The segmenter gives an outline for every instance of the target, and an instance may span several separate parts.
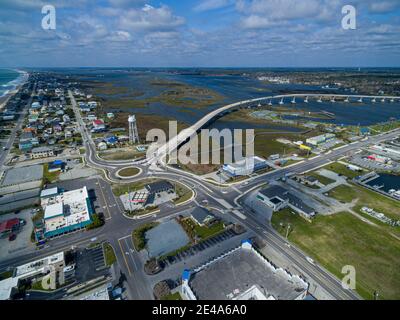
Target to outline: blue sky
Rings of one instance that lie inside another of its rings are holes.
[[[325,67],[334,66],[351,67],[380,66],[400,66],[400,0],[167,0],[161,1],[139,0],[0,0],[0,67],[57,67],[100,66],[197,67]],[[343,16],[341,12],[343,5],[353,5],[357,11],[357,30],[342,30],[341,21]],[[43,30],[41,26],[42,14],[41,9],[44,4],[54,5],[56,12],[56,30]]]

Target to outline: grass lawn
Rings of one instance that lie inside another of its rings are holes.
[[[129,192],[131,192],[143,189],[147,184],[152,183],[157,181],[161,181],[158,179],[145,179],[136,182],[125,184],[117,184],[112,187],[113,192],[116,196],[120,196]]]
[[[195,229],[194,229],[196,234],[203,240],[204,240],[211,237],[216,235],[224,231],[225,230],[223,222],[219,222],[209,227],[205,226],[203,226],[203,227],[196,224]]]
[[[137,168],[135,167],[128,167],[130,168],[125,168],[119,171],[118,174],[123,177],[131,177],[136,175],[141,171]]]
[[[352,179],[364,174],[365,174],[365,171],[361,172],[359,172],[353,171],[349,169],[344,165],[340,163],[336,162],[334,162],[324,167],[324,169],[326,169],[337,173],[338,174],[343,175],[350,179]]]
[[[121,151],[113,152],[100,152],[98,156],[106,160],[131,160],[136,159],[140,157],[145,156],[146,152],[141,152],[134,150],[119,150]]]
[[[175,292],[177,293],[167,295],[162,297],[161,300],[182,300],[182,298],[179,292]]]
[[[320,175],[319,174],[314,172],[315,173],[310,173],[309,175],[314,177],[320,181],[318,182],[320,182],[325,185],[325,186],[335,182],[335,180],[333,180],[324,176]]]
[[[348,203],[352,202],[353,200],[357,198],[358,195],[356,190],[351,186],[343,185],[339,185],[341,186],[336,187],[330,191],[329,192],[329,196],[341,202]]]
[[[399,257],[400,243],[387,234],[374,227],[362,222],[349,213],[341,213],[328,217],[318,216],[311,224],[297,215],[292,214],[288,209],[273,215],[272,224],[281,234],[285,235],[287,222],[291,224],[291,231],[288,239],[295,244],[323,266],[338,277],[343,278],[341,271],[343,266],[348,265],[354,266],[356,270],[357,292],[366,299],[373,299],[373,292],[377,290],[381,299],[400,299],[400,261]]]
[[[355,199],[359,199],[356,206],[353,208],[358,212],[360,212],[360,209],[365,206],[372,208],[376,211],[381,212],[393,219],[400,219],[400,202],[396,200],[386,197],[380,194],[366,188],[353,184],[350,186],[346,186],[342,185],[335,188],[330,191],[329,195],[340,201],[348,203]]]
[[[200,226],[196,223],[190,218],[185,219],[181,222],[187,226],[184,228],[186,232],[190,232],[189,236],[194,240],[194,236],[197,236],[203,240],[207,239],[216,235],[224,231],[225,230],[223,222],[221,221],[210,226]]]
[[[176,192],[179,197],[175,200],[174,201],[175,204],[179,204],[184,202],[188,200],[192,197],[193,193],[193,191],[185,186],[181,184],[175,183],[176,187]]]
[[[155,222],[151,223],[148,223],[139,227],[132,232],[132,238],[134,246],[137,251],[140,251],[144,249],[146,244],[145,237],[145,233],[151,229],[157,226],[159,223]]]
[[[43,179],[45,183],[52,183],[58,180],[58,179],[60,172],[58,171],[49,173],[49,164],[47,163],[43,165]]]
[[[103,244],[103,249],[106,262],[106,265],[109,266],[113,265],[116,261],[116,256],[114,250],[110,244],[106,243]]]

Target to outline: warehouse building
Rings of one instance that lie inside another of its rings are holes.
[[[275,266],[254,249],[250,241],[245,239],[242,245],[208,262],[192,271],[188,270],[184,271],[182,277],[182,287],[181,292],[182,296],[189,300],[302,300],[306,297],[309,285],[302,278],[297,275],[292,275],[285,270]]]
[[[318,146],[318,145],[326,142],[335,138],[335,135],[331,133],[327,133],[327,134],[320,135],[315,137],[309,138],[306,141],[306,143],[311,145],[314,146]]]

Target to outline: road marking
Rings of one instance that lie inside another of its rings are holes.
[[[125,254],[122,254],[123,257],[128,270],[130,276],[132,276],[132,274],[127,261],[126,256]],[[119,245],[121,250],[121,253],[124,253],[124,251],[121,244],[120,240],[118,240]]]
[[[106,205],[105,207],[107,208],[108,215],[111,220],[112,217],[106,201],[106,198],[100,184],[99,178],[97,178],[97,182],[98,182],[100,186],[100,190],[104,201]]]
[[[118,241],[123,240],[129,237],[131,237],[131,235],[127,235],[127,236],[119,238]]]

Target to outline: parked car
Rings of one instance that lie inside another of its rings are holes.
[[[11,233],[9,236],[8,240],[10,241],[14,241],[16,239],[17,235],[15,233]]]

